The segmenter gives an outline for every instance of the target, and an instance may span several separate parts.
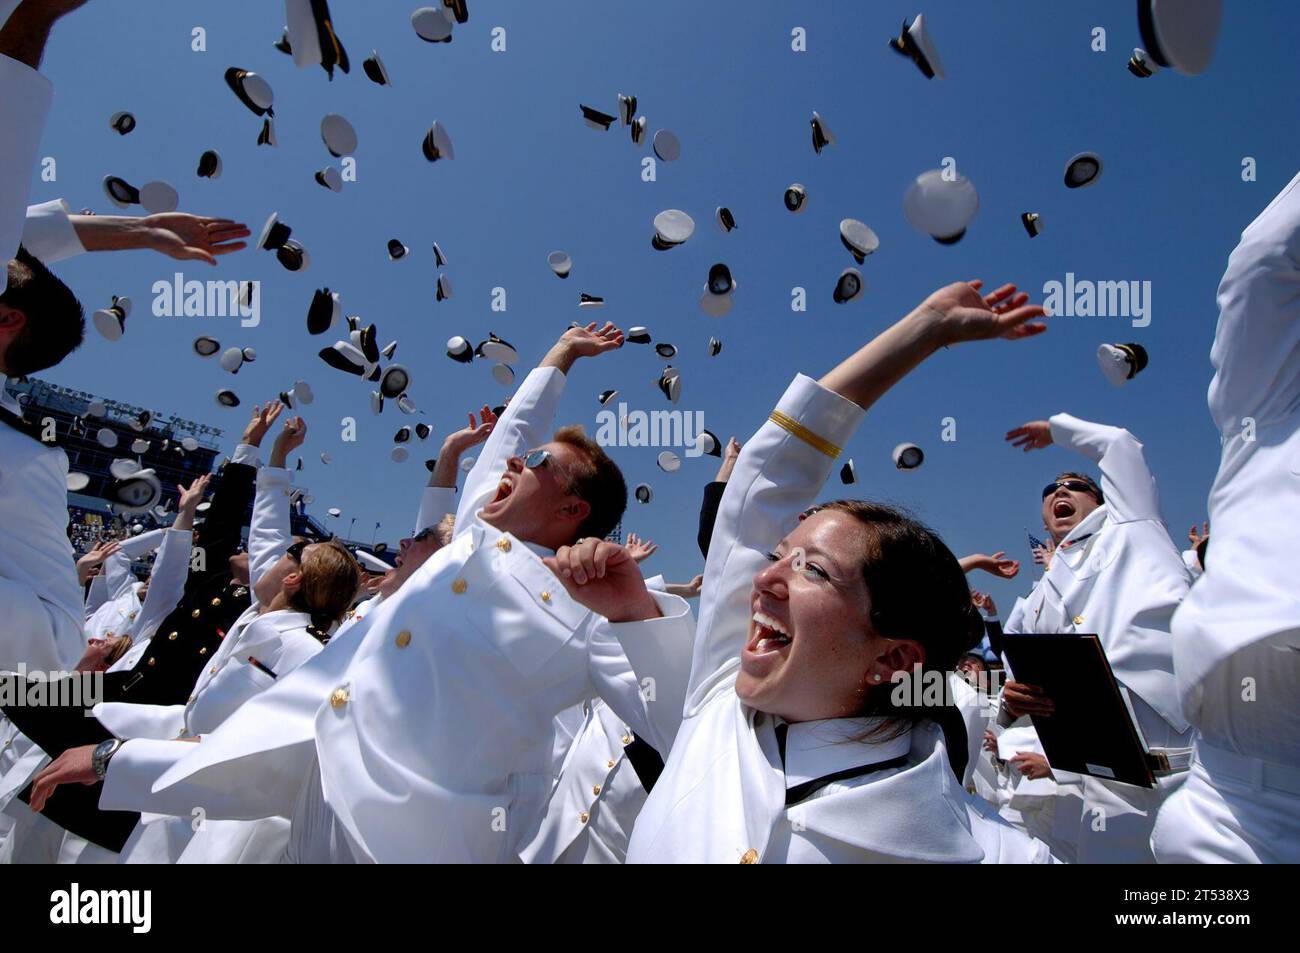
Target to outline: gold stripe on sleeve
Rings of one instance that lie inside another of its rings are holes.
[[[770,415],[769,420],[792,435],[802,440],[816,450],[835,460],[842,452],[840,447],[833,444],[814,433],[798,421],[778,410],[774,410]]]

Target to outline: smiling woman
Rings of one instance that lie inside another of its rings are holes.
[[[1049,860],[1046,849],[973,805],[960,786],[967,742],[960,716],[950,706],[892,690],[897,676],[945,675],[982,632],[959,562],[933,532],[897,510],[864,501],[838,501],[808,510],[866,409],[920,362],[951,343],[999,337],[1017,339],[1042,332],[1041,310],[1009,284],[984,297],[977,282],[953,284],[931,295],[921,306],[817,382],[798,376],[764,426],[744,445],[719,509],[708,557],[685,716],[668,761],[637,823],[627,859],[635,862],[992,862]]]

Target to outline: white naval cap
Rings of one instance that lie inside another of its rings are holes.
[[[161,482],[153,469],[141,469],[124,478],[116,479],[109,484],[107,495],[114,512],[129,515],[146,512],[158,503],[162,494]]]
[[[229,67],[225,73],[225,81],[240,100],[248,109],[258,116],[273,115],[273,92],[266,80],[256,73],[236,67]]]
[[[783,201],[786,209],[793,213],[800,213],[806,208],[807,198],[807,191],[804,185],[796,182],[787,187],[783,196]]]
[[[125,136],[134,130],[136,126],[136,121],[134,116],[130,112],[124,111],[120,111],[113,114],[110,118],[110,127],[120,135]]]
[[[1139,29],[1149,55],[1160,66],[1173,68],[1186,75],[1196,75],[1207,69],[1213,56],[1220,28],[1222,13],[1222,0],[1138,0]]]
[[[645,504],[650,503],[653,498],[653,491],[649,484],[643,483],[636,486],[634,492],[634,496],[638,503]]]
[[[392,85],[386,67],[376,50],[372,50],[370,55],[363,62],[363,71],[370,80],[378,85],[385,86]]]
[[[657,214],[653,221],[655,232],[652,244],[657,250],[665,250],[685,242],[694,234],[695,224],[690,214],[678,209],[667,209]]]
[[[157,180],[146,183],[139,189],[139,201],[144,210],[151,214],[160,214],[175,211],[179,204],[179,197],[175,188],[164,181]]]
[[[901,443],[894,448],[891,455],[896,467],[903,470],[915,469],[921,465],[924,459],[924,454],[919,446],[909,443]]]
[[[195,353],[202,357],[207,358],[216,354],[220,349],[220,343],[215,339],[208,336],[201,336],[195,339],[193,346]]]
[[[101,427],[96,434],[96,440],[103,448],[110,449],[116,447],[118,440],[118,436],[115,431],[108,427]]]
[[[96,310],[92,317],[93,324],[98,332],[106,339],[110,341],[118,341],[124,334],[126,321],[129,316],[131,308],[131,300],[127,297],[114,295],[109,308]]]
[[[417,36],[424,41],[432,43],[451,43],[454,24],[452,14],[447,8],[441,7],[420,7],[411,14],[411,24]]]
[[[668,450],[664,450],[657,455],[657,464],[659,468],[665,472],[674,472],[680,469],[681,465],[681,461],[678,455],[672,451]]]
[[[338,169],[332,166],[329,166],[314,173],[314,179],[320,185],[336,193],[341,192],[343,185],[342,177]]]
[[[845,269],[837,280],[833,293],[833,300],[837,303],[845,303],[855,300],[863,294],[865,283],[860,272],[854,266]]]
[[[504,364],[514,364],[518,359],[518,352],[514,347],[490,331],[489,338],[478,345],[475,350],[475,356]]]
[[[508,387],[514,384],[515,376],[515,372],[509,365],[502,363],[498,363],[493,365],[491,372],[495,381],[503,386]]]
[[[322,118],[320,129],[321,137],[331,155],[337,158],[353,154],[357,147],[358,141],[356,132],[351,123],[341,115],[330,113]]]
[[[860,265],[864,263],[866,257],[878,249],[880,242],[875,232],[864,223],[856,219],[846,218],[841,220],[839,227],[841,241],[845,248],[849,250],[856,262]]]
[[[405,257],[410,249],[402,243],[399,239],[394,238],[387,241],[387,250],[390,260],[395,261]]]
[[[110,175],[103,179],[102,185],[107,196],[118,208],[125,208],[140,203],[140,191],[121,177]]]
[[[942,244],[953,244],[962,238],[979,209],[978,191],[966,176],[935,169],[921,174],[912,182],[904,196],[903,205],[905,217],[914,228]]]
[[[842,465],[840,472],[840,479],[843,485],[854,485],[857,481],[856,472],[853,460],[851,458]]]
[[[1022,224],[1026,230],[1030,238],[1036,237],[1042,232],[1043,228],[1041,221],[1041,216],[1035,212],[1023,212],[1020,217]]]
[[[447,356],[455,361],[463,363],[471,363],[474,358],[474,349],[464,337],[454,336],[448,340],[446,350]]]
[[[243,349],[233,346],[228,348],[221,354],[220,361],[220,365],[222,369],[232,374],[237,374],[244,361]]]
[[[733,213],[728,207],[720,206],[715,209],[715,219],[721,230],[725,233],[734,230],[737,226]]]
[[[572,258],[565,252],[556,250],[549,254],[547,259],[548,265],[554,274],[559,278],[564,279],[568,277],[571,271],[572,265]]]
[[[344,372],[358,376],[363,376],[366,371],[367,362],[362,351],[349,341],[337,341],[332,346],[322,349],[318,356],[331,367]]]
[[[452,297],[452,291],[448,277],[444,274],[439,274],[435,288],[435,297],[438,302]]]
[[[701,432],[696,441],[696,446],[706,455],[717,457],[721,457],[722,445],[717,436],[712,432],[706,429]]]
[[[625,126],[631,125],[635,116],[637,107],[637,100],[636,96],[628,96],[618,93],[619,115],[622,122]]]
[[[454,150],[448,133],[443,125],[436,120],[428,130],[422,142],[422,151],[426,159],[432,163],[440,159],[455,159]]]
[[[240,400],[234,392],[228,389],[222,389],[217,392],[215,398],[217,403],[222,407],[231,408],[239,406]]]
[[[708,345],[708,352],[710,357],[715,357],[722,351],[722,342],[717,337],[710,337]]]
[[[1134,48],[1133,53],[1128,62],[1127,69],[1133,75],[1139,78],[1148,78],[1158,72],[1161,68],[1143,48]]]
[[[293,57],[296,66],[320,65],[332,81],[335,65],[345,74],[350,71],[350,62],[344,46],[334,30],[334,23],[326,0],[285,0],[286,27],[284,41]]]
[[[1067,164],[1064,174],[1064,184],[1069,188],[1074,189],[1090,186],[1096,182],[1102,171],[1102,160],[1097,154],[1090,152],[1082,152],[1072,157]]]
[[[579,308],[585,310],[600,308],[605,307],[605,300],[603,296],[593,295],[588,293],[582,292],[579,297]]]
[[[899,36],[890,40],[889,45],[900,54],[909,57],[928,79],[936,78],[943,79],[945,75],[943,65],[934,42],[927,29],[922,15],[918,14],[910,24],[905,19]]]
[[[220,177],[223,167],[220,155],[214,150],[206,150],[201,154],[197,169],[197,176],[212,179]]]
[[[616,120],[616,117],[595,108],[580,104],[580,109],[584,123],[590,127],[599,131],[607,131]]]
[[[1101,344],[1097,353],[1098,364],[1104,376],[1113,386],[1122,387],[1148,366],[1149,357],[1145,348],[1138,343]]]
[[[314,291],[307,317],[307,328],[309,334],[316,335],[324,333],[337,323],[341,315],[340,295],[326,287]]]
[[[390,364],[384,371],[380,381],[380,393],[386,398],[390,399],[399,397],[406,392],[410,384],[411,376],[407,368],[399,364]]]
[[[652,148],[658,158],[664,162],[675,161],[681,156],[681,146],[677,136],[668,129],[660,129],[654,135],[652,142]]]
[[[812,143],[816,154],[820,154],[824,146],[835,143],[835,138],[820,115],[814,110],[811,121]]]

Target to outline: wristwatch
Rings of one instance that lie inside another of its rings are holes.
[[[97,779],[104,780],[109,762],[123,744],[122,739],[112,738],[100,743],[95,747],[92,756],[92,766]]]

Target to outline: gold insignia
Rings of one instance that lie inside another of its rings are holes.
[[[454,594],[462,594],[466,591],[468,586],[467,581],[463,578],[458,578],[453,581],[451,588]]]
[[[593,795],[598,796],[601,792],[602,789],[600,785],[594,785],[592,791],[593,789]]]
[[[550,603],[552,598],[550,590],[544,590],[540,593],[540,597],[544,603]]]
[[[512,548],[511,541],[507,538],[502,537],[496,542],[496,546],[501,552],[506,553],[510,552]]]
[[[399,632],[395,639],[396,645],[400,648],[405,648],[410,644],[411,638],[411,632],[404,630]]]
[[[580,823],[585,824],[589,821],[589,813],[585,811],[581,811],[579,817]]]
[[[338,709],[346,705],[350,698],[348,690],[344,686],[334,690],[331,695],[329,700],[332,707]]]
[[[756,850],[750,847],[742,856],[739,862],[741,864],[758,864],[758,854]]]

